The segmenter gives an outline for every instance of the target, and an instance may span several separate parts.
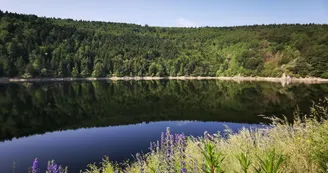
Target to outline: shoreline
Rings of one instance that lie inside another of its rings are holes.
[[[164,79],[171,80],[219,80],[234,81],[238,82],[247,81],[255,81],[274,82],[278,82],[287,84],[292,83],[302,83],[311,84],[324,83],[328,83],[328,79],[318,78],[309,77],[305,78],[301,78],[273,77],[246,77],[240,76],[226,77],[220,76],[222,77],[210,77],[200,76],[196,77],[192,76],[181,76],[175,77],[171,76],[165,77],[149,77],[151,76],[141,77],[136,76],[134,77],[102,77],[96,78],[92,77],[86,78],[69,78],[71,77],[63,78],[31,78],[27,79],[19,78],[0,78],[0,82],[2,83],[29,82],[33,82],[64,81],[86,81],[109,80],[115,81],[122,80],[160,80]]]

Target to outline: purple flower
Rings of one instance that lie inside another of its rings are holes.
[[[177,144],[179,141],[179,134],[175,134],[175,143]]]
[[[156,153],[159,153],[159,148],[160,150],[159,146],[160,147],[159,141],[157,139],[156,149]]]
[[[39,164],[37,159],[36,157],[32,165],[32,173],[40,173],[39,166]]]
[[[174,157],[174,136],[172,135],[170,135],[170,143],[169,154],[171,155],[170,158],[170,164],[172,171],[174,168],[174,160],[175,162]]]
[[[174,153],[174,140],[173,135],[170,135],[170,139],[169,137],[170,141],[170,144],[169,142],[170,148],[170,154],[173,155]]]
[[[180,171],[180,173],[187,173],[187,172],[186,168],[181,168]]]
[[[155,151],[156,149],[156,144],[152,142],[150,142],[150,147],[149,148],[152,155]]]
[[[48,165],[46,173],[62,173],[63,171],[60,166],[59,168],[58,165],[53,161],[52,161],[48,163]]]
[[[165,135],[163,132],[162,135],[162,150],[164,158],[164,162],[166,166],[166,172],[173,172],[174,168],[174,136],[170,134],[170,129],[171,128],[167,127]]]
[[[142,156],[138,153],[137,152],[136,158],[137,158],[140,169],[140,173],[144,173],[144,160]]]
[[[170,129],[171,128],[167,127],[166,132],[166,140],[165,138],[166,146],[167,148],[165,149],[169,149],[170,141],[170,137],[171,137],[170,133]]]
[[[165,146],[165,135],[163,131],[161,134],[161,146],[162,152],[164,150]]]
[[[183,134],[179,134],[177,137],[177,145],[179,152],[180,161],[181,167],[180,172],[185,172],[183,173],[187,172],[186,167],[185,169],[186,164],[185,160],[186,156],[185,152],[186,146],[185,136]]]

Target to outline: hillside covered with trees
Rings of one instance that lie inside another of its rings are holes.
[[[280,76],[284,73],[297,77],[311,76],[328,78],[328,25],[309,24],[305,25],[298,24],[264,25],[229,27],[172,28],[166,27],[156,27],[119,23],[82,21],[77,21],[66,19],[47,18],[0,11],[0,77],[90,77],[133,76],[232,76],[236,75],[251,76]]]

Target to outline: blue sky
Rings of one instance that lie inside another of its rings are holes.
[[[40,16],[67,18],[90,20],[120,22],[128,23],[147,24],[153,26],[181,26],[185,27],[194,26],[228,26],[279,23],[328,23],[328,0],[0,0],[0,9],[4,11],[33,14]]]

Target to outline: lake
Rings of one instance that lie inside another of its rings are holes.
[[[54,159],[59,164],[68,166],[70,172],[78,172],[86,167],[88,163],[100,162],[105,155],[115,162],[134,158],[131,156],[140,151],[147,152],[150,142],[158,140],[162,131],[169,127],[173,133],[183,133],[187,135],[200,136],[206,131],[213,133],[224,130],[225,126],[229,127],[235,132],[242,128],[254,128],[263,127],[269,121],[258,115],[263,114],[269,116],[275,115],[279,116],[284,115],[291,121],[293,111],[298,106],[303,112],[307,112],[312,102],[328,96],[328,84],[322,84],[307,85],[303,84],[292,84],[283,86],[279,83],[253,82],[236,82],[213,80],[157,80],[155,81],[101,81],[53,82],[20,83],[0,84],[0,172],[26,172],[36,157],[40,160],[41,169],[45,168],[48,160]]]

